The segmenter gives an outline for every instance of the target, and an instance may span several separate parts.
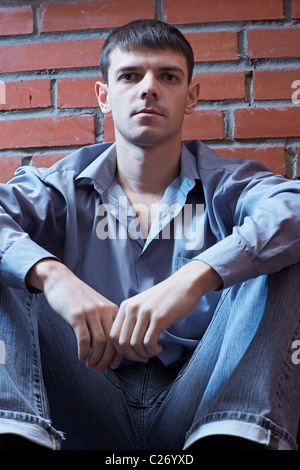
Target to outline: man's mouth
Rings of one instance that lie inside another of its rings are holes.
[[[140,114],[147,115],[154,115],[163,116],[163,113],[160,112],[154,108],[142,108],[134,113],[134,115],[142,115]]]

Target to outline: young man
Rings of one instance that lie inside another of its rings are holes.
[[[183,116],[193,113],[197,102],[198,84],[192,81],[193,55],[189,44],[177,29],[159,21],[140,20],[114,30],[103,48],[100,63],[104,81],[95,85],[101,112],[113,115],[116,143],[90,146],[75,152],[47,170],[22,168],[9,184],[1,186],[0,338],[6,345],[5,364],[1,365],[0,444],[1,448],[59,447],[64,432],[63,449],[282,449],[294,449],[299,416],[299,371],[292,361],[293,345],[300,335],[299,269],[300,253],[300,183],[274,175],[262,165],[244,160],[220,158],[200,141],[181,142]]]

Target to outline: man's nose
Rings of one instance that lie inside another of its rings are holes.
[[[158,85],[156,79],[152,73],[150,73],[145,75],[145,76],[141,82],[140,96],[142,99],[146,99],[147,97],[151,97],[155,99],[159,98],[159,94]]]

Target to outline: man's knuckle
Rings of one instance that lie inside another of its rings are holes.
[[[140,341],[139,343],[138,339],[132,338],[130,339],[130,343],[129,343],[131,347],[136,349],[140,347]]]
[[[117,341],[117,334],[113,332],[110,332],[109,334],[109,338],[112,342],[114,345]]]
[[[145,339],[143,342],[143,344],[146,350],[148,351],[152,351],[153,349],[153,344],[151,340],[152,339]]]
[[[91,340],[89,336],[85,334],[84,334],[80,336],[79,341],[80,347],[85,349],[90,348],[91,342]]]
[[[128,348],[129,345],[130,347],[130,341],[127,340],[129,339],[124,339],[120,338],[118,342],[121,348]]]
[[[76,327],[82,324],[84,320],[84,315],[85,317],[83,310],[76,310],[72,312],[71,311],[71,316],[73,325]]]
[[[92,331],[92,335],[95,340],[100,341],[104,341],[105,339],[105,335],[103,330],[100,324],[95,323],[93,326]]]

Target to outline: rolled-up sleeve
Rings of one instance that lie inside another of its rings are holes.
[[[1,256],[1,282],[2,282],[9,286],[22,289],[26,287],[25,280],[28,272],[34,264],[43,259],[48,258],[59,259],[48,251],[44,249],[31,240],[30,237],[24,237],[13,243],[5,251]]]
[[[270,174],[253,173],[253,164],[248,165],[250,170],[247,175],[247,163],[244,168],[229,176],[218,195],[218,190],[214,201],[214,214],[220,214],[225,229],[217,242],[194,258],[203,261],[216,270],[223,280],[224,287],[228,287],[260,275],[276,272],[285,267],[300,261],[300,182],[288,180],[283,177]]]
[[[15,177],[9,183],[0,185],[0,282],[15,288],[26,288],[25,279],[28,272],[35,263],[45,258],[51,258],[58,259],[55,251],[63,232],[64,216],[63,202],[58,193],[43,182],[39,170],[32,168],[23,167],[18,170]]]

